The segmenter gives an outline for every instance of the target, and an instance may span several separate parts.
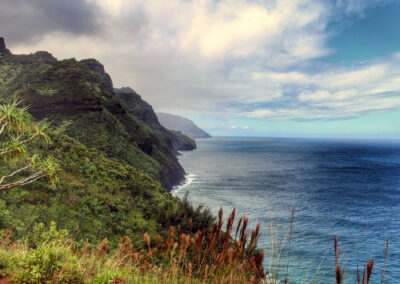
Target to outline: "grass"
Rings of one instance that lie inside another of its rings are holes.
[[[146,248],[138,248],[130,237],[124,236],[115,249],[109,249],[109,240],[105,239],[94,247],[89,245],[80,246],[74,242],[67,230],[57,230],[54,222],[47,231],[39,230],[33,246],[21,241],[13,241],[9,231],[4,231],[0,241],[0,279],[20,283],[263,283],[267,284],[290,283],[287,266],[285,276],[279,276],[279,265],[284,246],[290,239],[294,215],[285,236],[276,252],[271,251],[270,270],[265,272],[263,267],[264,251],[257,248],[257,242],[260,236],[260,223],[249,234],[248,227],[248,217],[243,216],[235,223],[235,210],[228,216],[225,227],[221,208],[217,220],[211,228],[193,232],[191,220],[186,234],[180,226],[170,227],[165,240],[160,236],[152,239],[146,232],[142,238]],[[344,283],[345,262],[341,265],[342,250],[337,236],[334,238],[335,276],[334,283],[339,284]],[[357,268],[356,279],[346,279],[359,284],[369,284],[375,261],[371,259],[367,261],[362,272]],[[389,239],[384,248],[384,264],[381,275],[381,284],[385,282],[386,259],[389,245]],[[314,278],[303,283],[322,283]]]
[[[0,276],[19,283],[261,283],[264,278],[264,274],[262,265],[264,253],[256,248],[259,235],[259,224],[249,235],[247,231],[248,217],[240,217],[235,233],[235,238],[231,237],[234,228],[235,210],[231,213],[223,232],[222,208],[217,221],[210,230],[204,230],[193,233],[190,226],[188,234],[183,233],[179,227],[170,227],[167,239],[163,240],[160,236],[152,240],[147,233],[142,236],[147,248],[136,251],[130,237],[123,237],[115,250],[109,251],[107,238],[94,248],[82,247],[75,247],[73,242],[67,235],[66,230],[60,231],[56,230],[54,222],[48,231],[42,233],[36,247],[32,248],[21,242],[12,242],[10,231],[5,231],[0,242]]]

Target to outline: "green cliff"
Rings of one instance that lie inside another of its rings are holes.
[[[177,134],[168,131],[159,124],[151,107],[139,98],[135,98],[139,104],[135,112],[128,100],[123,99],[120,92],[114,92],[111,79],[100,63],[93,59],[78,61],[71,59],[59,61],[46,52],[38,52],[28,55],[11,55],[1,38],[0,45],[0,103],[9,103],[14,96],[21,100],[38,124],[47,124],[52,142],[46,149],[34,144],[36,152],[51,153],[60,165],[59,183],[56,189],[52,188],[49,182],[43,179],[23,187],[17,187],[5,192],[0,199],[0,229],[10,229],[17,237],[31,240],[36,227],[41,223],[48,224],[54,220],[60,228],[68,229],[77,240],[86,240],[93,244],[107,237],[113,245],[124,235],[136,237],[146,232],[153,234],[165,234],[169,226],[181,223],[184,228],[189,219],[193,219],[195,228],[199,229],[210,225],[213,219],[207,211],[197,211],[173,197],[166,191],[184,179],[184,172],[176,157],[176,151],[182,148],[172,141]],[[0,172],[4,172],[5,166],[0,166]],[[191,141],[187,137],[181,139]]]

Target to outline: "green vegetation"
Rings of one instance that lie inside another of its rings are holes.
[[[194,208],[185,198],[182,202],[165,191],[181,180],[184,173],[175,156],[179,148],[187,141],[193,146],[194,142],[179,134],[180,145],[175,144],[175,134],[163,128],[159,123],[150,105],[133,93],[125,94],[123,101],[113,92],[111,81],[101,64],[94,60],[78,61],[73,59],[58,61],[44,51],[30,55],[0,54],[0,97],[2,101],[0,108],[0,135],[2,162],[0,166],[2,195],[0,201],[0,232],[3,236],[0,247],[0,276],[21,283],[72,283],[145,282],[159,281],[161,276],[167,273],[166,279],[177,282],[205,275],[195,274],[206,269],[195,266],[194,261],[197,256],[212,269],[211,247],[207,250],[206,231],[212,237],[212,250],[218,250],[234,244],[226,234],[221,233],[222,220],[209,231],[215,219],[206,208]],[[146,247],[150,252],[149,238],[165,239],[164,249],[153,247],[151,251],[152,256],[144,255]],[[225,262],[223,266],[223,275],[230,271]],[[170,228],[178,225],[176,236]],[[242,256],[252,252],[254,248],[242,252]],[[132,263],[132,255],[136,255],[139,259]],[[167,263],[172,263],[173,270],[169,270]],[[192,259],[193,267],[187,270]],[[243,280],[251,275],[245,273]],[[185,240],[185,253],[182,247]]]
[[[226,227],[225,232],[222,231],[222,211],[220,211],[219,219],[210,230],[204,230],[193,233],[190,227],[187,234],[183,233],[180,227],[169,229],[167,238],[163,239],[159,236],[153,240],[145,233],[142,238],[146,245],[145,249],[137,250],[129,237],[123,237],[116,249],[109,253],[107,238],[93,248],[85,246],[77,248],[66,230],[57,230],[55,223],[51,223],[49,230],[43,230],[43,225],[35,229],[34,249],[21,242],[12,242],[10,238],[10,232],[6,231],[0,239],[0,276],[19,283],[238,283],[259,282],[264,276],[262,265],[264,253],[256,249],[256,245],[259,235],[259,227],[252,231],[251,238],[247,240],[246,226],[248,218],[240,218],[234,240],[230,237],[233,232],[233,224],[235,216],[235,211],[229,216]]]
[[[40,127],[32,122],[32,118],[25,108],[19,108],[19,104],[15,99],[11,105],[0,105],[0,155],[3,159],[5,163],[1,169],[0,187],[0,191],[4,191],[19,186],[29,184],[43,177],[49,177],[54,187],[58,167],[52,156],[43,157],[42,152],[33,150],[29,151],[29,144],[44,142],[47,146],[51,142],[49,137],[45,131],[45,127]]]
[[[107,238],[110,247],[115,247],[124,234],[133,239],[136,247],[140,248],[144,243],[140,236],[145,234],[167,236],[169,227],[181,222],[183,227],[188,227],[187,222],[192,218],[194,231],[208,228],[213,222],[213,216],[207,211],[194,209],[167,192],[172,186],[183,179],[184,172],[177,159],[173,148],[166,143],[160,133],[160,129],[154,130],[144,121],[128,112],[116,96],[113,90],[98,71],[104,69],[101,64],[93,60],[80,62],[73,59],[58,61],[45,51],[29,55],[14,55],[7,53],[0,54],[0,83],[1,116],[0,120],[2,159],[0,166],[0,178],[4,177],[0,189],[4,189],[0,199],[0,231],[11,230],[15,240],[21,240],[30,247],[35,247],[35,230],[40,227],[48,228],[53,220],[62,229],[68,230],[76,243],[94,245]]]
[[[171,147],[175,153],[179,150],[192,150],[196,148],[196,144],[194,140],[184,135],[180,132],[171,130],[168,130],[161,125],[151,105],[141,99],[140,95],[138,95],[135,91],[128,87],[118,89],[114,89],[116,96],[121,102],[128,111],[131,114],[136,117],[148,126],[152,131],[157,133],[157,136],[161,138],[166,144],[170,149]]]
[[[0,188],[3,192],[0,202],[0,229],[10,229],[18,239],[22,239],[33,246],[37,227],[55,221],[64,229],[69,230],[77,241],[83,241],[95,244],[107,236],[112,247],[124,234],[136,238],[146,232],[153,235],[166,232],[170,225],[189,223],[189,219],[195,220],[195,228],[200,229],[211,226],[213,219],[208,211],[195,210],[185,201],[179,201],[164,190],[159,183],[127,164],[120,163],[97,152],[89,151],[84,145],[65,135],[59,127],[56,131],[45,130],[34,123],[25,108],[17,108],[18,104],[15,100],[12,105],[0,105],[0,114],[3,163],[1,169],[2,174]],[[50,179],[39,179],[46,176]],[[139,242],[139,246],[144,244]]]
[[[235,211],[230,215],[224,229],[221,209],[217,221],[203,205],[195,208],[185,199],[179,200],[166,191],[182,179],[184,172],[175,156],[177,150],[193,146],[193,141],[179,132],[168,131],[160,125],[151,107],[131,90],[113,90],[111,80],[100,63],[95,60],[78,61],[74,59],[58,61],[46,52],[18,56],[0,51],[0,280],[22,283],[255,283],[277,283],[280,255],[287,236],[278,252],[274,267],[270,268],[271,279],[265,279],[262,263],[265,253],[256,247],[259,236],[259,226],[248,236],[246,231],[248,218],[240,218],[234,230]],[[342,283],[343,268],[339,266],[340,251],[335,241],[336,283]],[[367,283],[372,272],[373,261],[366,265],[362,283]],[[272,260],[277,253],[272,251]]]

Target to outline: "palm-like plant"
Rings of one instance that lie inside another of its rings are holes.
[[[21,107],[21,102],[14,98],[13,103],[6,105],[0,105],[0,154],[4,164],[0,167],[7,172],[0,177],[0,190],[6,190],[14,187],[31,183],[43,177],[48,177],[54,186],[56,179],[56,174],[59,168],[54,158],[50,156],[45,158],[32,154],[32,145],[34,141],[42,141],[47,144],[51,143],[45,126],[40,126],[33,122],[32,116],[27,111],[28,107]]]

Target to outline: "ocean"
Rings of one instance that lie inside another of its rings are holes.
[[[291,283],[307,283],[313,279],[320,283],[334,283],[334,236],[337,234],[342,251],[340,264],[344,266],[344,283],[356,283],[356,264],[362,271],[366,260],[373,258],[375,262],[371,283],[381,283],[381,277],[386,239],[390,241],[386,267],[385,283],[400,283],[400,141],[379,140],[302,139],[288,138],[214,138],[196,140],[198,149],[191,152],[183,152],[179,159],[187,174],[187,182],[174,190],[173,194],[181,197],[189,191],[189,200],[196,204],[202,203],[211,208],[215,214],[221,206],[226,218],[234,207],[238,215],[244,214],[250,218],[249,225],[254,228],[258,221],[261,225],[261,236],[257,246],[266,252],[264,263],[265,270],[269,270],[271,244],[274,243],[275,251],[280,247],[290,223],[292,211],[294,209],[293,228],[281,254],[279,275],[282,280],[287,274]]]

